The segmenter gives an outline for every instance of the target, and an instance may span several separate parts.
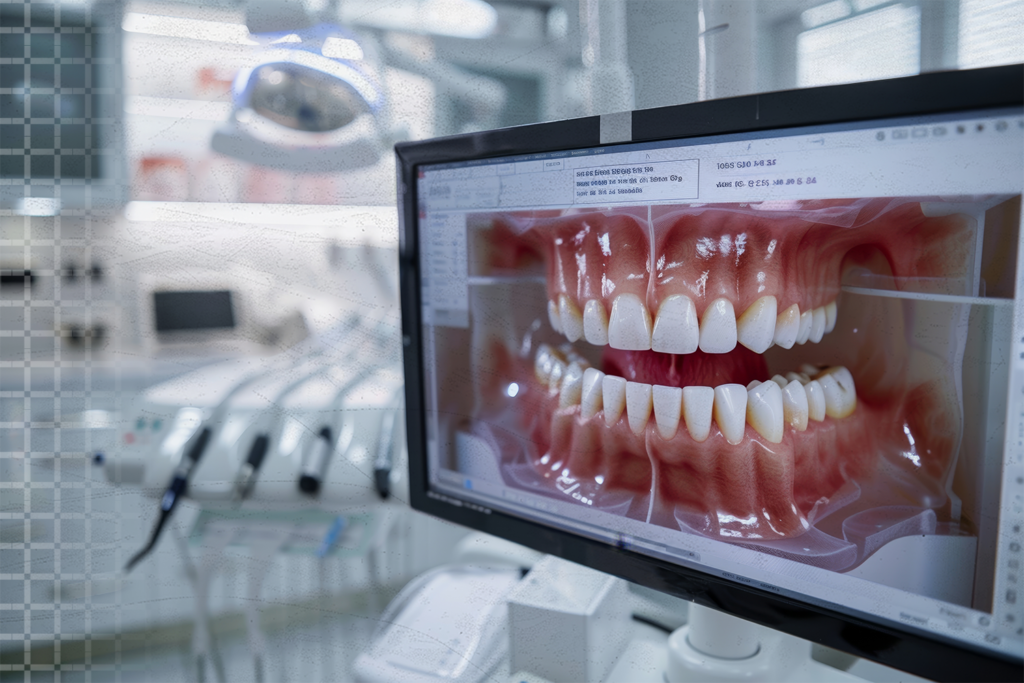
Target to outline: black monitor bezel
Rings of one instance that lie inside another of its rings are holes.
[[[1024,662],[909,627],[897,628],[782,596],[683,567],[445,495],[429,495],[424,414],[419,249],[417,230],[417,170],[420,165],[600,147],[600,116],[528,125],[397,145],[401,299],[411,506],[416,510],[493,535],[818,643],[934,680],[1024,680]],[[972,70],[940,72],[889,80],[768,93],[632,112],[632,143],[773,130],[808,126],[1024,106],[1024,64]]]

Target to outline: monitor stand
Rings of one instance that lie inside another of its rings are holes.
[[[820,683],[843,683],[864,682],[859,677],[813,660],[811,656],[811,643],[755,624],[701,605],[690,604],[688,623],[673,632],[668,641],[668,653],[665,680],[669,683],[712,683],[732,681],[814,681]]]

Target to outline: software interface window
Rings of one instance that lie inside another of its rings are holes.
[[[1016,435],[1021,417],[1008,409],[1008,395],[1024,386],[1024,358],[1011,357],[1020,219],[1024,117],[1015,109],[650,143],[421,166],[417,176],[429,495],[498,510],[804,601],[911,627],[1004,653],[1020,652],[1019,610],[1022,462]]]

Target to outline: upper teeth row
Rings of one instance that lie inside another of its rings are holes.
[[[535,370],[538,380],[559,396],[559,407],[581,406],[581,416],[587,420],[602,411],[607,426],[615,425],[625,411],[630,429],[638,436],[644,431],[653,412],[658,433],[667,440],[676,435],[681,417],[691,437],[700,443],[709,437],[712,417],[729,443],[738,444],[743,440],[746,423],[770,443],[781,443],[786,424],[798,431],[806,431],[809,419],[820,422],[827,416],[839,419],[849,416],[856,407],[856,393],[852,375],[845,367],[837,366],[823,369],[805,365],[800,373],[788,373],[786,377],[778,375],[763,383],[755,381],[744,387],[738,384],[725,384],[713,388],[704,386],[676,387],[630,382],[621,377],[606,375],[572,352],[565,354],[542,344],[535,359]]]
[[[688,354],[699,349],[706,353],[728,353],[739,343],[757,353],[762,353],[774,344],[787,348],[810,341],[818,343],[824,334],[833,331],[838,311],[835,302],[802,313],[796,303],[779,314],[776,297],[770,295],[759,298],[738,319],[730,299],[720,298],[710,302],[698,324],[695,303],[686,295],[672,295],[662,301],[653,322],[647,307],[637,295],[625,293],[614,298],[610,319],[601,300],[587,300],[582,313],[570,298],[563,293],[556,301],[548,301],[548,313],[551,326],[573,342],[583,337],[590,343],[625,350],[652,350],[665,353]]]

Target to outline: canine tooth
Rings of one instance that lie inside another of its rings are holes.
[[[584,337],[589,343],[600,346],[608,345],[608,319],[602,302],[598,300],[591,300],[586,303],[583,316],[583,323]]]
[[[780,375],[776,374],[770,379],[779,385],[783,390],[790,381]]]
[[[798,304],[793,304],[777,316],[774,337],[774,343],[784,348],[789,349],[796,343],[800,328],[800,312]]]
[[[700,386],[683,387],[683,417],[688,431],[693,439],[698,442],[704,442],[709,436],[715,396],[715,391],[712,387]]]
[[[583,373],[581,393],[581,417],[585,419],[589,419],[602,409],[603,405],[602,394],[602,381],[604,377],[604,373],[593,368],[587,368]]]
[[[626,409],[628,422],[631,430],[639,436],[644,430],[649,420],[652,409],[652,385],[643,383],[627,382],[626,387]]]
[[[820,342],[825,332],[826,318],[824,307],[819,307],[812,310],[812,320],[808,340],[814,343]]]
[[[803,431],[807,429],[808,415],[808,402],[805,388],[800,382],[794,381],[785,386],[782,390],[784,421],[797,431]]]
[[[777,299],[773,296],[764,296],[753,303],[737,321],[737,341],[756,353],[762,353],[770,347],[774,340],[777,316]]]
[[[563,408],[575,405],[579,405],[581,400],[582,384],[584,369],[577,363],[571,363],[568,367],[565,373],[561,384],[559,398],[559,407]]]
[[[665,353],[682,354],[690,354],[697,350],[700,339],[700,330],[694,303],[689,297],[681,295],[673,295],[661,302],[654,325],[651,346],[652,350]]]
[[[824,394],[821,384],[815,380],[811,380],[804,386],[808,405],[808,414],[810,419],[820,422],[823,421],[826,415],[826,406]]]
[[[744,436],[746,416],[747,390],[741,384],[726,384],[715,387],[714,392],[714,415],[716,423],[728,442],[735,445],[740,443]]]
[[[624,350],[649,350],[651,346],[651,320],[649,312],[641,300],[634,294],[627,293],[618,295],[613,302],[608,331],[609,345],[613,348]]]
[[[835,327],[837,319],[837,305],[835,301],[832,301],[824,307],[826,316],[825,333],[831,333]]]
[[[809,310],[801,313],[799,321],[799,331],[796,338],[796,343],[801,344],[805,344],[809,337],[814,314]]]
[[[757,380],[753,380],[747,384],[746,388],[748,391],[753,388],[754,388],[762,383],[761,382]]]
[[[819,376],[818,380],[823,390],[826,414],[831,417],[839,419],[849,416],[856,409],[856,395],[853,378],[849,371],[843,365],[827,369]]]
[[[682,409],[683,390],[678,387],[671,387],[659,385],[654,385],[652,394],[654,415],[659,434],[665,439],[671,439],[677,431]]]
[[[773,382],[767,382],[747,390],[746,420],[759,434],[771,443],[780,443],[783,437],[784,421],[784,414],[782,390]]]
[[[557,332],[562,333],[563,329],[561,323],[558,304],[554,301],[548,300],[548,310],[549,322],[552,328]]]
[[[719,298],[712,302],[705,311],[700,326],[700,337],[699,348],[706,353],[726,353],[731,351],[735,348],[737,341],[737,329],[734,309],[731,301],[725,298]]]
[[[570,342],[574,342],[581,338],[583,334],[583,318],[578,308],[565,294],[559,296],[559,316],[563,332]]]
[[[802,373],[790,372],[786,374],[786,378],[791,382],[797,382],[805,386],[810,380],[808,376]]]
[[[625,379],[617,376],[605,375],[602,379],[602,399],[605,423],[610,427],[614,425],[621,416],[626,404],[626,387],[627,383]]]

